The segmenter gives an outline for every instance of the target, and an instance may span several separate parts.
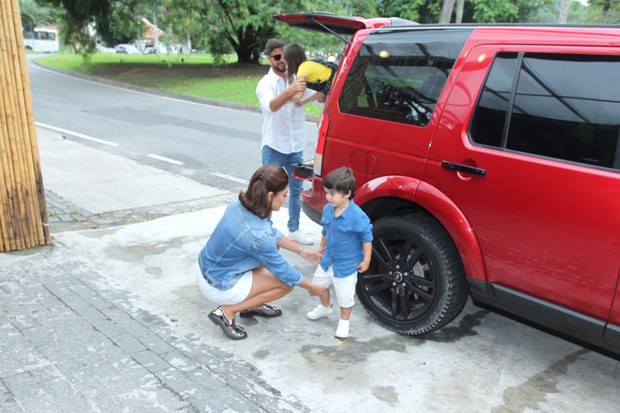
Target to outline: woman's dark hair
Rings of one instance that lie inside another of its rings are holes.
[[[284,47],[283,55],[285,60],[287,64],[287,68],[289,80],[291,82],[293,81],[294,75],[296,75],[300,65],[307,60],[305,52],[303,48],[299,44],[295,43],[290,43]]]
[[[338,192],[344,194],[350,192],[348,199],[353,199],[355,193],[355,189],[356,185],[352,170],[347,167],[341,167],[330,172],[325,178],[323,182],[324,189],[332,190],[334,189]]]
[[[239,200],[244,207],[256,215],[263,219],[270,215],[273,199],[269,200],[268,193],[271,192],[275,195],[286,188],[288,184],[288,176],[282,167],[270,165],[265,165],[257,169],[251,178],[246,191],[239,194]]]

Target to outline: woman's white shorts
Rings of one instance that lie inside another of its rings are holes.
[[[196,272],[196,280],[201,292],[206,299],[217,304],[230,305],[241,303],[243,301],[247,298],[250,292],[252,285],[253,276],[251,271],[245,272],[238,281],[232,288],[225,290],[221,290],[210,285],[203,276],[199,266]]]

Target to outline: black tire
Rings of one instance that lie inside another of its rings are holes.
[[[378,323],[398,333],[409,335],[423,335],[434,331],[449,323],[461,312],[469,293],[460,257],[449,235],[437,221],[424,212],[416,212],[404,216],[386,217],[373,222],[374,235],[372,259],[368,271],[359,275],[357,290],[358,297],[363,306]]]

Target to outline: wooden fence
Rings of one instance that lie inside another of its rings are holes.
[[[0,234],[0,252],[17,250],[51,243],[47,219],[47,211],[32,107],[32,103],[18,0],[0,0],[0,7]]]

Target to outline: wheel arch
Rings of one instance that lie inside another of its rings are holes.
[[[355,201],[373,221],[383,216],[405,214],[409,212],[422,209],[435,218],[449,234],[457,249],[467,276],[479,280],[487,280],[486,269],[481,249],[475,231],[463,213],[453,201],[437,188],[433,186],[414,178],[403,176],[390,176],[368,181],[357,190],[355,197]]]

